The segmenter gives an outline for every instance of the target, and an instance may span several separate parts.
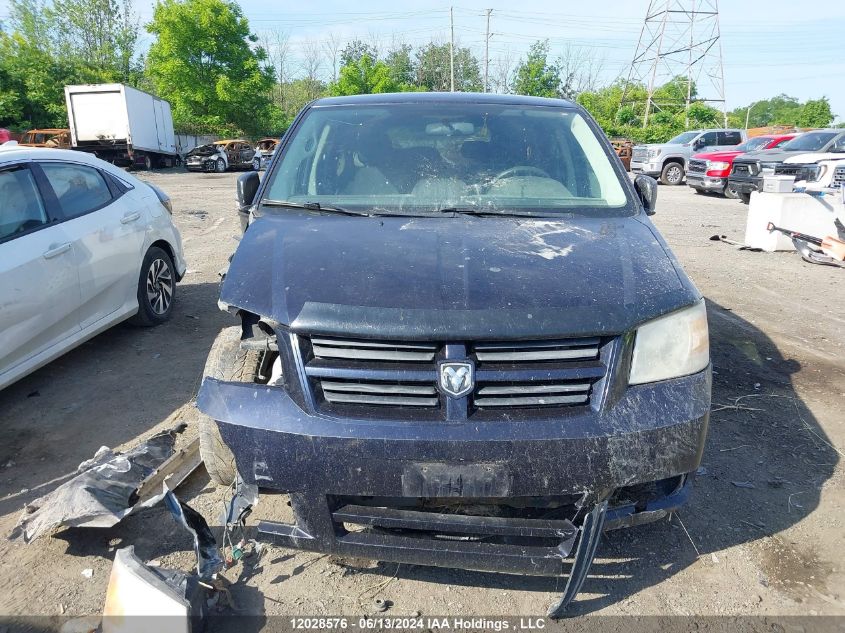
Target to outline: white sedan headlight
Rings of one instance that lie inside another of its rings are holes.
[[[704,299],[695,305],[658,318],[642,325],[637,329],[629,380],[629,384],[639,384],[652,382],[694,374],[706,368],[709,362],[709,341],[707,317]]]

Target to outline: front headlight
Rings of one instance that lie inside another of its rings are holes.
[[[707,161],[707,170],[719,170],[721,171],[729,169],[731,163],[720,161]]]
[[[825,174],[827,169],[827,165],[813,165],[811,166],[807,166],[802,170],[806,180],[809,182],[818,182]]]
[[[639,384],[652,382],[694,374],[706,368],[709,362],[709,337],[705,304],[703,299],[695,305],[658,318],[639,327],[636,333],[633,355],[628,384]]]
[[[648,157],[651,159],[658,157],[660,155],[661,151],[660,149],[649,149],[648,152]]]

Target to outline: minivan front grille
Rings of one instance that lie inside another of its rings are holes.
[[[562,361],[592,359],[598,356],[600,339],[596,338],[585,338],[554,341],[496,343],[480,343],[473,346],[472,350],[476,359],[480,363],[488,362],[511,363],[541,361]]]
[[[352,339],[316,336],[298,338],[304,373],[315,407],[339,415],[383,417],[389,418],[423,416],[419,419],[463,419],[487,412],[494,417],[509,409],[545,409],[590,405],[595,383],[604,377],[606,369],[602,351],[612,341],[597,337],[528,341],[464,342],[425,342]],[[439,363],[456,361],[473,364],[475,371],[475,386],[471,393],[461,398],[452,398],[439,388]]]
[[[499,384],[495,383],[489,383],[481,384],[476,391],[473,400],[475,406],[481,408],[516,407],[540,407],[582,405],[588,404],[592,383],[588,381],[544,383],[528,382]]]
[[[433,361],[437,346],[433,344],[423,343],[407,343],[383,342],[316,337],[311,339],[313,353],[316,358],[331,359],[348,359],[364,361],[405,362],[429,362]]]
[[[406,384],[389,382],[360,380],[344,381],[329,380],[324,379],[319,382],[325,400],[330,403],[358,404],[384,406],[434,407],[438,405],[438,395],[434,385]]]

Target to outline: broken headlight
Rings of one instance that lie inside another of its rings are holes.
[[[629,380],[629,384],[640,384],[684,376],[696,373],[706,368],[709,362],[709,337],[705,304],[703,299],[694,305],[653,320],[637,328]]]

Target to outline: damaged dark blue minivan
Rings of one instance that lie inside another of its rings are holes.
[[[561,100],[482,94],[412,93],[320,99],[306,107],[289,130],[262,181],[256,172],[242,175],[237,188],[246,229],[221,288],[220,306],[239,317],[240,325],[223,331],[212,348],[199,398],[202,454],[212,479],[229,484],[239,475],[266,490],[289,493],[296,523],[261,522],[259,532],[288,547],[399,562],[534,574],[568,574],[567,588],[551,614],[561,614],[584,582],[602,531],[661,519],[686,500],[705,445],[711,389],[708,331],[704,302],[649,219],[656,201],[656,182],[644,175],[631,182],[600,128],[580,106]]]

